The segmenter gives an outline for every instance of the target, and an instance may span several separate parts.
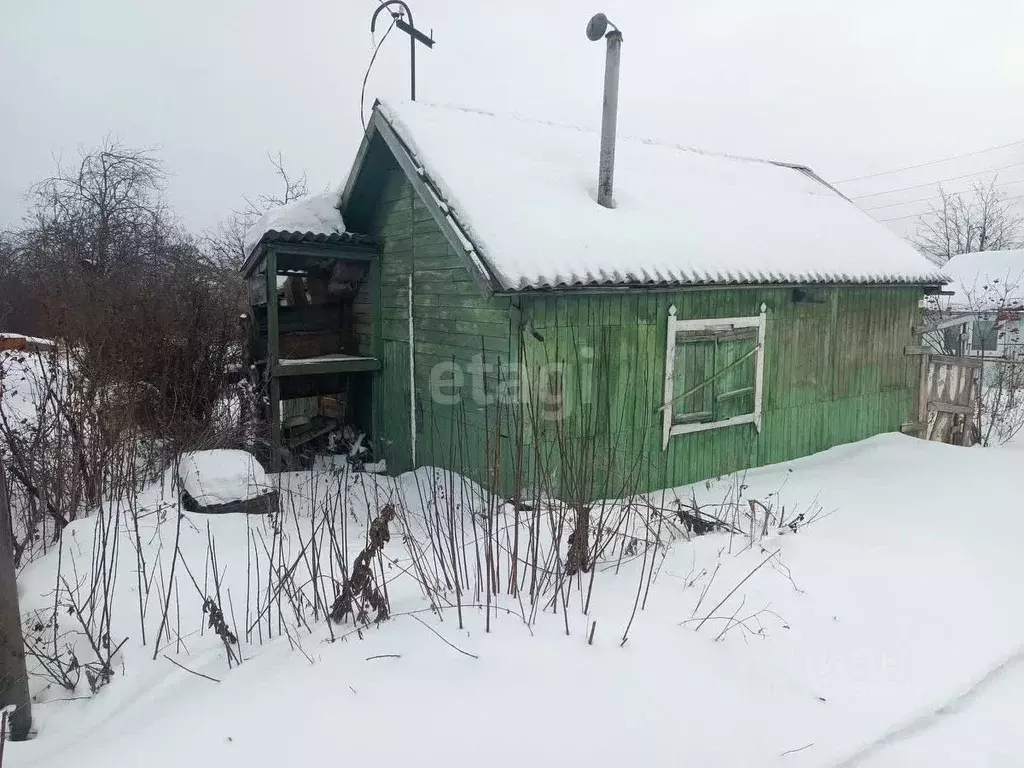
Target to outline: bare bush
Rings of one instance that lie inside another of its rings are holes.
[[[107,497],[119,497],[127,489],[149,481],[171,456],[185,447],[235,445],[252,438],[252,428],[221,407],[226,400],[238,399],[237,387],[243,378],[240,315],[245,305],[244,285],[233,271],[218,267],[195,239],[182,230],[163,201],[164,168],[152,151],[133,149],[109,140],[32,188],[30,212],[21,228],[6,237],[0,255],[0,268],[16,277],[23,290],[18,301],[26,330],[60,342],[53,354],[37,359],[3,357],[0,368],[4,389],[20,388],[28,407],[16,415],[0,406],[0,448],[9,458],[8,474],[16,496],[20,554],[40,541],[45,545],[69,522]]]
[[[226,268],[237,268],[244,262],[247,255],[245,248],[246,233],[267,211],[290,203],[305,197],[308,193],[306,173],[295,174],[288,170],[284,162],[282,154],[279,150],[274,156],[268,153],[267,157],[278,182],[278,190],[273,193],[244,198],[244,206],[234,211],[203,237],[205,248],[217,264]]]

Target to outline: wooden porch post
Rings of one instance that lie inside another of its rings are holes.
[[[269,379],[270,423],[271,456],[272,472],[276,473],[281,471],[281,421],[280,382],[277,372],[279,361],[279,329],[277,283],[277,252],[273,246],[268,246],[265,266],[267,286],[267,315],[268,335],[267,368]]]

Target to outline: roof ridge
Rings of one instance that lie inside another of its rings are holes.
[[[392,102],[386,99],[378,99],[374,107],[382,106],[387,110],[393,110],[392,104],[406,106],[412,104],[416,106],[472,114],[499,119],[508,119],[527,124],[568,129],[587,134],[600,135],[598,130],[579,125],[549,120],[541,118],[520,116],[510,112],[497,112],[450,103],[399,100]],[[809,172],[820,182],[831,188],[830,184],[819,177],[809,166],[799,163],[705,149],[687,145],[674,143],[649,137],[626,134],[618,134],[617,140],[626,141],[701,155],[711,157],[771,165],[803,172]]]
[[[352,174],[358,177],[376,130],[395,156],[404,175],[416,187],[453,248],[478,267],[487,292],[611,286],[774,284],[879,284],[942,285],[948,277],[805,166],[713,152],[628,136],[621,144],[624,175],[613,215],[594,202],[589,138],[597,135],[593,129],[463,107],[418,103],[377,101]],[[798,173],[768,173],[757,169],[773,166]],[[473,115],[500,119],[472,121]]]

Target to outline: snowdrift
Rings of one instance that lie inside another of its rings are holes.
[[[521,522],[537,519],[542,548],[551,514],[495,505],[477,487],[439,471],[423,470],[394,479],[336,471],[281,475],[281,513],[264,518],[181,514],[170,477],[121,511],[117,529],[91,518],[70,525],[61,550],[27,566],[19,581],[27,629],[43,655],[61,654],[67,643],[82,661],[90,657],[76,617],[61,613],[56,630],[45,619],[97,562],[96,545],[104,536],[118,540],[118,574],[109,601],[113,677],[92,696],[84,679],[73,692],[59,688],[36,660],[32,671],[39,736],[30,743],[7,745],[12,766],[98,768],[112,765],[270,767],[338,761],[393,766],[413,763],[520,767],[527,763],[605,766],[821,766],[1012,765],[1024,757],[1010,716],[1024,704],[1024,615],[1013,609],[1024,573],[1016,475],[1023,454],[1019,448],[963,449],[891,435],[836,449],[806,459],[624,502],[606,518],[619,531],[590,569],[555,589],[530,591],[531,573],[507,569]],[[332,558],[353,563],[379,510],[391,503],[399,513],[379,563],[392,614],[383,624],[330,624],[324,619],[342,578]],[[446,542],[448,556],[499,585],[496,596],[445,584],[444,568],[429,556],[429,542],[457,519],[467,539]],[[687,538],[685,509],[749,509],[720,530]],[[214,600],[237,643],[231,644],[217,628],[206,600]],[[621,510],[633,505],[661,523],[646,528]],[[539,584],[560,565],[536,573]]]

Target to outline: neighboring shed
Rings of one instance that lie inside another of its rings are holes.
[[[924,294],[946,282],[943,274],[806,168],[626,139],[617,142],[615,209],[601,208],[595,201],[598,136],[590,131],[452,108],[377,103],[341,198],[341,210],[348,232],[361,232],[375,248],[374,312],[373,443],[393,473],[428,464],[451,468],[511,495],[528,486],[575,500],[627,495],[797,457],[881,432],[899,430],[917,414],[918,360],[906,357]]]
[[[56,343],[51,340],[12,333],[0,332],[0,351],[24,351],[36,353],[46,353],[56,350]]]
[[[954,256],[942,268],[949,277],[948,294],[929,299],[928,320],[942,332],[930,334],[928,338],[932,346],[941,347],[947,354],[965,354],[997,358],[1016,359],[1021,357],[1021,317],[1024,310],[1024,249],[976,252]]]

